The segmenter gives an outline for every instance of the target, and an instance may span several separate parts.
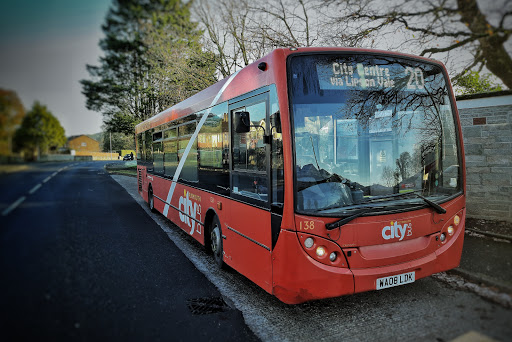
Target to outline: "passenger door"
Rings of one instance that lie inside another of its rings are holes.
[[[229,105],[232,138],[231,143],[231,172],[230,181],[231,197],[235,200],[232,205],[229,223],[222,227],[226,237],[225,246],[226,257],[231,265],[247,277],[269,292],[272,292],[272,272],[271,257],[272,239],[271,234],[270,193],[270,144],[264,139],[265,135],[270,135],[269,128],[269,106],[268,93],[264,93]],[[236,133],[233,127],[235,113],[241,111],[249,112],[251,128],[248,133]]]

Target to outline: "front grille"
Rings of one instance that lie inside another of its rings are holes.
[[[138,169],[138,188],[139,192],[142,192],[142,169]]]

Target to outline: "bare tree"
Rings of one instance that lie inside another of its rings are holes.
[[[318,3],[313,1],[295,0],[277,0],[266,4],[252,7],[256,18],[258,18],[257,25],[253,29],[256,37],[263,41],[268,41],[270,46],[278,47],[303,46],[312,46],[316,39],[312,37],[311,17],[311,13],[318,9]]]
[[[207,47],[218,56],[218,71],[224,77],[258,59],[276,48],[283,47],[311,46],[318,42],[320,22],[320,17],[321,1],[289,0],[271,0],[261,3],[255,3],[244,0],[220,0],[214,1],[202,0],[197,2],[194,8],[195,13],[206,32]]]
[[[228,76],[237,69],[249,64],[249,57],[248,55],[251,50],[249,46],[250,42],[247,38],[247,22],[250,10],[246,0],[235,1],[233,0],[219,0],[214,2],[206,0],[201,0],[195,3],[194,11],[200,23],[202,24],[206,34],[205,46],[218,57],[218,71],[224,77]]]
[[[377,0],[325,0],[324,4],[336,8],[330,18],[331,25],[336,25],[335,34],[331,36],[331,41],[351,45],[360,45],[385,47],[431,57],[441,58],[447,61],[455,61],[458,72],[455,79],[468,70],[475,68],[479,70],[485,67],[504,82],[507,87],[512,88],[512,61],[509,41],[512,31],[512,0],[503,0],[488,2],[473,0],[403,0],[384,2]],[[460,55],[469,55],[465,60],[459,59]]]

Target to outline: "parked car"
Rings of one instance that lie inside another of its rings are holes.
[[[123,157],[123,161],[132,160],[133,160],[133,155],[129,154],[127,154]]]

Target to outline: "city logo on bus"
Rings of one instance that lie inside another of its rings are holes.
[[[201,205],[196,202],[201,202],[201,197],[197,195],[192,194],[185,189],[183,196],[179,196],[179,217],[182,222],[188,225],[191,229],[189,234],[192,235],[196,230],[198,234],[201,234],[201,226],[195,220],[200,220],[201,214]]]
[[[412,223],[409,221],[401,222],[395,221],[391,221],[389,226],[385,226],[382,230],[382,236],[385,240],[398,239],[398,241],[402,241],[406,236],[412,236]]]

